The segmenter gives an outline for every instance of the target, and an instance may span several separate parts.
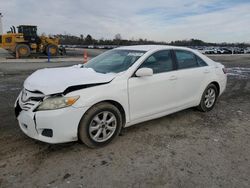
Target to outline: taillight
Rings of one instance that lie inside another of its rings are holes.
[[[225,74],[229,73],[228,72],[226,68],[222,68],[222,69],[224,73]]]

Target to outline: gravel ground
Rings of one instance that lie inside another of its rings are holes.
[[[4,68],[7,64],[0,63],[0,174],[0,187],[191,187],[250,187],[250,68],[250,55],[232,56],[212,56],[212,58],[225,64],[229,69],[228,83],[226,91],[220,98],[214,110],[208,113],[202,113],[194,109],[189,109],[158,119],[139,124],[125,129],[123,135],[106,147],[98,149],[90,149],[77,142],[57,145],[51,145],[31,139],[24,135],[18,127],[13,111],[13,104],[21,88],[24,80],[30,72],[48,64],[42,64],[38,67],[31,63],[33,67],[27,70],[17,69],[21,65],[17,63],[11,68]],[[23,63],[22,66],[30,67],[30,64]]]

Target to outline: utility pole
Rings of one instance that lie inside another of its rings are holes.
[[[3,29],[2,18],[3,16],[1,12],[0,14],[0,35],[4,34],[3,33]]]

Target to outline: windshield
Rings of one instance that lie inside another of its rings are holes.
[[[116,49],[118,50],[111,50],[104,53],[94,58],[87,63],[86,63],[85,67],[94,69],[96,72],[103,73],[118,73],[126,70],[138,60],[145,52],[145,51],[125,50],[120,50]]]

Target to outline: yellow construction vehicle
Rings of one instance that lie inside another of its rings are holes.
[[[56,56],[59,52],[59,39],[45,36],[38,36],[37,33],[37,26],[29,25],[21,25],[17,27],[17,31],[16,33],[16,28],[13,26],[11,27],[9,32],[7,32],[7,34],[0,35],[0,47],[4,48],[5,49],[14,53],[16,57],[26,57],[30,56],[31,53],[45,53],[46,55],[50,54],[52,56]]]

